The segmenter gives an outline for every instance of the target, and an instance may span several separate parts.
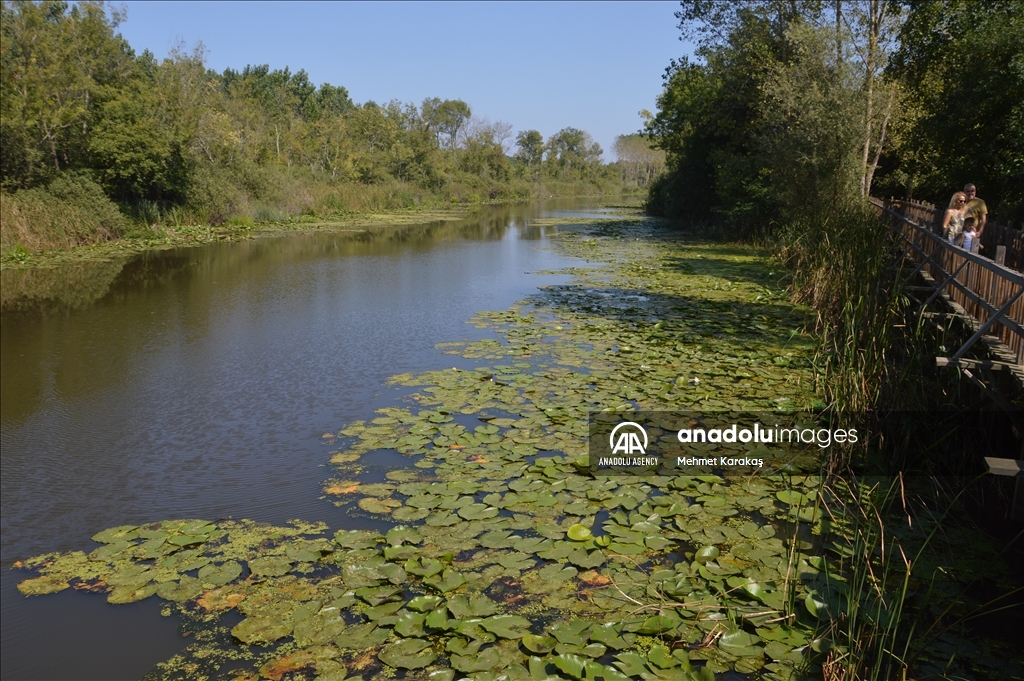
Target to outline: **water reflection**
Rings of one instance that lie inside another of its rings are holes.
[[[576,264],[543,248],[553,229],[531,226],[537,207],[502,207],[458,222],[336,233],[318,233],[148,253],[120,263],[88,263],[44,273],[4,273],[0,347],[2,366],[0,532],[3,564],[44,551],[89,548],[88,536],[105,527],[177,517],[246,517],[279,524],[292,517],[327,521],[334,527],[357,527],[359,522],[319,497],[328,454],[320,435],[395,401],[396,393],[382,386],[389,375],[454,364],[433,347],[437,342],[480,338],[487,333],[464,324],[477,310],[506,308],[543,284],[564,282],[564,277],[527,274]],[[34,617],[30,599],[9,598],[14,573],[4,570],[3,678],[29,673],[50,679],[61,674],[45,660],[47,622]],[[128,614],[117,621],[138,627]]]

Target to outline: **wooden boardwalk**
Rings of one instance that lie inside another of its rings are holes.
[[[1005,228],[997,234],[1002,243],[994,239],[986,239],[998,262],[994,262],[977,254],[977,243],[972,252],[953,245],[938,232],[941,225],[933,207],[896,201],[883,201],[871,198],[872,205],[899,238],[902,259],[914,268],[904,285],[925,297],[918,313],[939,323],[961,321],[972,335],[952,356],[935,358],[938,366],[957,367],[964,376],[1009,414],[1019,414],[1020,410],[1014,407],[999,388],[992,371],[1008,373],[1019,388],[1024,388],[1024,274],[1003,264],[1008,252],[1019,259],[1024,253],[1019,231]],[[1024,523],[1024,460],[1018,452],[1015,459],[986,457],[985,462],[990,474],[1016,478],[1010,517]],[[978,342],[987,350],[988,358],[980,359],[965,357]],[[941,298],[946,304],[948,311],[928,311],[927,306]],[[925,286],[913,286],[913,280],[919,274]]]
[[[939,366],[957,366],[968,369],[981,367],[1008,370],[1024,385],[1024,275],[1006,266],[951,244],[934,230],[934,216],[929,215],[920,204],[908,205],[901,202],[871,199],[872,204],[899,237],[904,257],[917,264],[910,278],[919,273],[925,281],[929,295],[922,306],[922,314],[934,317],[957,317],[974,331],[968,341],[950,356],[936,358]],[[979,342],[986,346],[992,359],[971,361],[965,355]],[[940,298],[944,299],[952,312],[927,312],[923,308]],[[999,245],[1000,255],[1005,255],[1007,248]],[[923,225],[919,220],[933,220]]]

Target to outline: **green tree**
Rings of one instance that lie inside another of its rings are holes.
[[[599,144],[595,142],[587,132],[576,128],[567,127],[552,135],[545,146],[547,153],[546,163],[553,175],[564,178],[572,178],[585,179],[593,176],[596,166],[600,165],[602,150]]]
[[[909,15],[901,30],[899,46],[888,72],[899,81],[906,94],[906,106],[914,115],[899,137],[899,145],[887,159],[892,167],[881,180],[888,191],[912,194],[943,204],[967,182],[974,182],[994,213],[1012,220],[1024,219],[1024,43],[1024,3],[1014,0],[979,3],[968,0],[921,0],[910,3]]]

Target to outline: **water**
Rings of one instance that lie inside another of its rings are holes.
[[[567,277],[532,273],[580,264],[548,249],[553,228],[530,227],[530,220],[545,213],[538,207],[502,207],[463,221],[361,232],[298,235],[143,254],[126,262],[81,264],[50,272],[4,273],[0,347],[2,354],[0,532],[2,560],[2,679],[135,679],[186,645],[173,618],[162,618],[156,597],[130,606],[109,606],[102,595],[67,592],[29,599],[14,589],[26,573],[8,569],[15,560],[48,551],[90,550],[90,535],[109,526],[174,518],[248,518],[278,524],[293,518],[326,521],[333,529],[361,527],[360,522],[320,497],[330,450],[322,435],[400,399],[401,391],[385,386],[388,376],[458,364],[433,347],[437,342],[479,339],[488,334],[465,323],[477,310],[503,309],[545,284],[563,283]],[[546,207],[565,216],[584,204],[563,203]]]

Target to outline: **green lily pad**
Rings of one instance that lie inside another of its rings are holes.
[[[448,616],[448,608],[438,608],[427,614],[424,624],[428,628],[437,631],[447,631],[454,628],[458,625],[458,620],[451,620]]]
[[[427,615],[423,613],[405,612],[400,615],[398,620],[394,626],[394,631],[400,636],[404,638],[409,638],[424,637],[426,633],[423,628]]]
[[[682,622],[679,618],[672,615],[663,614],[649,617],[642,622],[641,626],[637,629],[637,633],[645,635],[661,635],[670,632],[680,625]]]
[[[97,548],[88,555],[89,560],[100,561],[106,561],[111,559],[125,551],[133,548],[136,546],[134,542],[122,540]],[[159,544],[163,544],[163,539],[160,539]]]
[[[252,574],[259,577],[273,577],[282,576],[288,573],[292,567],[292,561],[286,557],[280,556],[268,556],[249,561],[248,565]]]
[[[554,657],[552,661],[559,670],[568,676],[575,679],[583,679],[588,661],[587,659],[578,655],[562,654]]]
[[[569,539],[576,541],[585,541],[592,538],[593,534],[590,528],[580,524],[574,524],[568,528],[566,533]]]
[[[138,536],[138,526],[130,525],[124,525],[106,529],[92,536],[92,540],[104,544],[114,544],[119,542],[132,540]]]
[[[584,620],[574,620],[566,622],[559,622],[549,628],[549,633],[561,643],[571,645],[583,646],[588,639],[586,632],[590,627],[592,623]]]
[[[431,558],[425,558],[421,559],[413,558],[406,562],[405,566],[405,570],[412,574],[424,577],[430,577],[439,573],[444,569],[444,565],[438,560]]]
[[[531,634],[525,634],[522,638],[522,645],[531,652],[542,655],[545,655],[553,651],[558,641],[551,636],[539,636]]]
[[[442,603],[443,599],[440,596],[426,595],[424,596],[418,596],[410,600],[406,605],[411,610],[418,612],[428,612],[434,610]]]
[[[445,527],[455,525],[461,522],[459,517],[457,515],[444,511],[435,511],[426,517],[424,521],[426,525],[434,527]]]
[[[200,581],[204,584],[210,584],[214,586],[221,586],[233,581],[241,575],[242,571],[242,566],[236,561],[229,561],[218,566],[208,565],[200,569],[198,575]]]
[[[268,617],[246,618],[230,630],[234,637],[249,645],[268,645],[292,633],[292,622],[287,619]]]
[[[156,593],[162,598],[177,602],[189,600],[198,597],[203,591],[202,582],[198,579],[183,575],[179,582],[170,581],[159,584]]]
[[[402,607],[403,603],[401,602],[394,602],[390,603],[386,603],[365,609],[364,613],[372,622],[394,614]]]
[[[680,665],[680,660],[672,656],[671,651],[665,645],[655,645],[648,651],[647,658],[649,662],[662,669],[668,669]]]
[[[488,617],[498,612],[498,605],[492,600],[484,596],[476,596],[469,598],[464,595],[456,595],[449,600],[447,605],[448,609],[455,618],[459,619]]]
[[[590,631],[590,640],[599,643],[616,650],[623,650],[631,645],[621,636],[620,627],[617,623],[606,623],[604,624],[597,624],[592,627]]]
[[[45,575],[40,577],[27,579],[20,582],[17,585],[18,590],[25,595],[42,595],[59,592],[70,587],[68,582],[57,577]]]
[[[530,620],[514,615],[497,615],[483,620],[480,624],[483,628],[501,638],[510,639],[515,639],[522,638],[525,634],[529,633],[529,628],[531,624]]]
[[[501,663],[501,657],[499,651],[492,647],[476,655],[450,655],[450,663],[454,669],[467,673],[487,671],[496,667]]]
[[[720,554],[720,550],[714,546],[704,546],[696,552],[694,560],[698,563],[704,564],[710,561],[717,559]]]
[[[457,510],[459,516],[467,520],[479,520],[496,517],[498,514],[499,509],[482,504],[471,504]]]
[[[431,648],[430,643],[421,639],[404,639],[384,647],[377,656],[380,660],[391,667],[407,669],[419,669],[430,665],[437,657]]]
[[[775,493],[776,498],[785,503],[794,506],[806,506],[811,500],[802,493],[791,490],[782,490]]]
[[[583,548],[578,548],[567,557],[568,561],[574,565],[586,569],[590,569],[598,567],[607,561],[602,551],[596,550],[589,553]]]
[[[466,581],[464,576],[460,573],[451,569],[445,569],[441,575],[431,575],[423,579],[424,584],[432,587],[441,592],[449,592],[463,585]]]
[[[112,604],[125,604],[139,601],[156,594],[159,585],[155,583],[151,583],[140,586],[138,585],[128,585],[115,587],[108,595],[107,601]]]
[[[422,537],[419,532],[412,528],[404,526],[396,526],[389,531],[385,536],[385,540],[392,546],[397,546],[401,544],[418,544],[422,542]]]

